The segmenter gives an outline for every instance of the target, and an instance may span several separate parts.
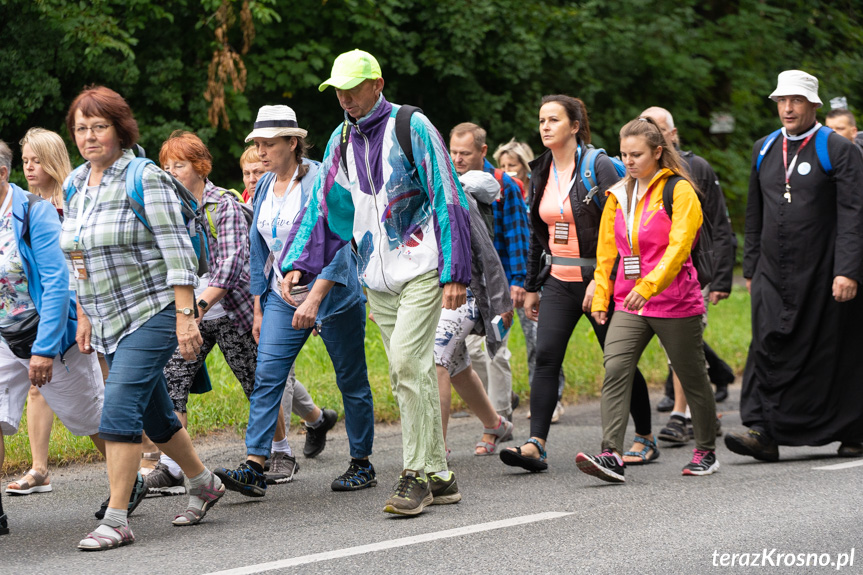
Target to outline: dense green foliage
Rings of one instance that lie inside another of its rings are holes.
[[[541,149],[536,133],[537,101],[546,93],[570,93],[586,100],[596,144],[617,152],[617,129],[648,105],[663,105],[673,112],[684,144],[709,158],[723,181],[738,231],[742,220],[752,142],[778,124],[774,108],[766,97],[782,69],[802,68],[820,77],[822,99],[846,94],[852,107],[863,107],[863,33],[859,1],[675,0],[566,1],[556,0],[215,0],[0,0],[0,138],[15,143],[31,125],[62,131],[66,107],[85,84],[98,83],[112,87],[127,97],[141,125],[142,143],[153,155],[171,130],[182,127],[198,132],[211,148],[215,161],[213,180],[235,186],[239,181],[238,157],[259,105],[285,103],[297,110],[301,125],[310,129],[313,157],[321,158],[323,143],[342,117],[333,92],[316,91],[337,54],[357,46],[378,55],[387,83],[385,92],[392,101],[420,105],[444,134],[458,122],[472,120],[489,129],[491,148],[515,135]],[[229,48],[239,53],[250,39],[249,51],[241,56],[247,75],[243,92],[224,81],[227,120],[214,127],[208,118],[208,68],[215,52]],[[711,113],[732,113],[738,122],[736,132],[722,137],[708,134]],[[250,15],[254,39],[240,17],[244,4]],[[226,45],[216,41],[220,25],[227,31]]]

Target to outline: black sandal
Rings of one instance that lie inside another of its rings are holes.
[[[531,438],[522,446],[514,448],[514,450],[510,449],[501,450],[500,455],[501,461],[508,466],[519,467],[534,473],[544,471],[548,469],[548,464],[546,463],[547,453],[538,440]],[[539,452],[540,458],[530,457],[522,454],[521,447],[529,443],[535,445]]]

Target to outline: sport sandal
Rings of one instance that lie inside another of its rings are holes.
[[[494,454],[498,444],[504,441],[508,441],[512,439],[513,424],[503,417],[499,415],[499,425],[495,428],[484,428],[482,433],[494,436],[494,442],[491,443],[480,440],[476,445],[475,455],[480,456],[486,456]],[[477,451],[481,449],[483,451]]]
[[[190,490],[190,496],[201,498],[204,502],[201,509],[190,506],[181,514],[176,516],[172,522],[176,526],[188,526],[198,524],[204,517],[209,509],[215,505],[221,497],[223,497],[226,491],[226,487],[224,483],[220,484],[218,489],[214,488],[215,473],[209,483]]]
[[[531,472],[540,472],[548,469],[548,464],[546,463],[547,453],[537,439],[533,438],[529,438],[523,446],[513,449],[505,449],[500,452],[500,459],[504,464],[515,467],[520,467]],[[539,452],[539,459],[522,454],[522,447],[529,443],[535,445]]]
[[[656,442],[637,434],[634,438],[634,442],[642,444],[643,448],[638,451],[628,451],[624,452],[623,457],[638,457],[640,460],[632,461],[628,461],[624,460],[625,465],[644,465],[655,461],[660,455],[660,453]],[[651,452],[649,456],[647,452]]]
[[[28,495],[32,493],[44,493],[53,491],[49,477],[49,473],[42,474],[31,468],[22,478],[7,485],[6,494],[11,495]],[[32,477],[32,482],[25,479],[28,475]],[[16,484],[19,488],[12,488],[12,484]]]

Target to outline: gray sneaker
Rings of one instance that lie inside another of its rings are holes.
[[[284,484],[292,481],[299,468],[296,458],[285,453],[281,452],[273,452],[269,461],[269,471],[265,473],[266,483],[270,485],[277,484]]]
[[[405,469],[394,487],[393,495],[386,501],[384,512],[402,515],[419,515],[427,505],[432,504],[433,498],[430,488],[430,482],[421,476],[419,471]]]
[[[431,486],[431,491],[433,498],[432,505],[440,505],[457,503],[463,498],[459,491],[454,472],[449,471],[449,478],[445,479],[440,473],[435,473],[428,476]]]
[[[184,476],[181,471],[180,477],[176,477],[171,473],[166,465],[160,462],[156,466],[153,470],[144,477],[144,483],[148,490],[148,495],[160,495],[165,496],[178,495],[182,495],[186,493],[186,489],[184,480]]]

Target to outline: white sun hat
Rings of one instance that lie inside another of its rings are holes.
[[[289,136],[306,137],[307,130],[299,128],[295,113],[290,107],[283,105],[275,105],[271,106],[264,106],[260,108],[255,122],[253,131],[246,137],[245,142],[248,142],[255,138],[273,138],[281,136]]]
[[[780,97],[799,95],[804,97],[810,102],[816,104],[819,108],[823,105],[821,100],[818,95],[819,82],[817,78],[803,71],[797,70],[786,70],[778,75],[777,87],[769,97],[775,101]]]

